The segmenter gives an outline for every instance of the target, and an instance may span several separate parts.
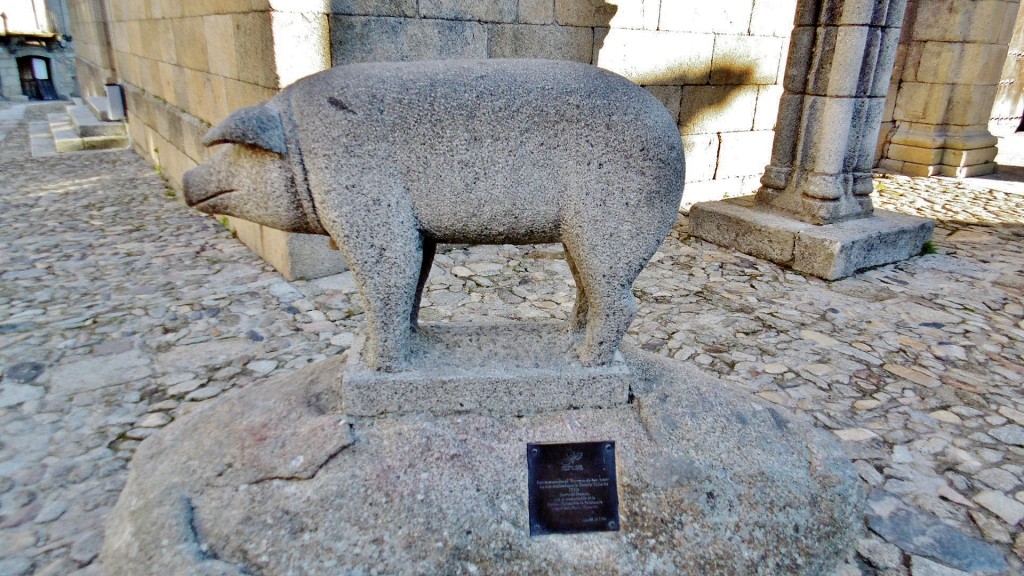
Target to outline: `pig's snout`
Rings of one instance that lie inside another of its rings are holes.
[[[199,190],[199,185],[202,179],[201,175],[197,174],[199,168],[195,168],[185,173],[183,177],[183,194],[185,202],[189,207],[194,206],[201,201]]]
[[[207,166],[199,166],[187,172],[183,178],[183,194],[186,204],[193,207],[224,193],[233,191],[225,188],[214,172]]]

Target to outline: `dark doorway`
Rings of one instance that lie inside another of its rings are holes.
[[[57,100],[58,96],[53,83],[50,59],[36,56],[26,56],[17,59],[23,94],[31,99],[42,100]]]

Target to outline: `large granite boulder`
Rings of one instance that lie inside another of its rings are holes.
[[[862,487],[836,441],[807,421],[688,366],[632,349],[623,350],[632,375],[633,402],[620,407],[558,411],[518,416],[467,414],[361,418],[342,415],[338,381],[343,361],[334,358],[235,392],[180,419],[142,443],[132,464],[130,479],[111,517],[102,554],[103,565],[114,575],[161,574],[561,574],[824,575],[844,557],[862,528]],[[531,537],[528,523],[526,446],[528,442],[616,441],[621,524],[620,531]]]

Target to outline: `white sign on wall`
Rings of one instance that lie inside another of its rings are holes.
[[[49,75],[49,71],[46,60],[41,58],[32,58],[32,66],[34,78],[37,80],[46,80],[50,79]]]

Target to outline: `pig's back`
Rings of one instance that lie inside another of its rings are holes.
[[[659,194],[659,188],[673,187],[672,161],[679,153],[679,135],[673,118],[652,95],[621,77],[594,67],[570,62],[535,60],[483,60],[360,64],[335,68],[298,82],[282,94],[299,133],[300,145],[309,171],[326,170],[347,182],[360,181],[367,172],[402,184],[412,197],[418,218],[427,233],[433,229],[479,235],[479,242],[537,242],[557,239],[561,212],[569,199],[623,179],[636,179],[635,194]]]

